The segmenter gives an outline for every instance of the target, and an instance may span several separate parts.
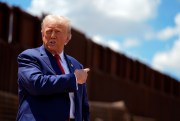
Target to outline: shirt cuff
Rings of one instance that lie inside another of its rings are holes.
[[[76,88],[78,91],[78,86],[77,79],[76,75],[74,73],[76,80]]]

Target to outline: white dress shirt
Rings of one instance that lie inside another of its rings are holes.
[[[75,114],[75,108],[74,97],[74,93],[72,92],[69,93],[70,103],[70,118],[74,119],[75,117],[74,112]],[[69,74],[70,72],[66,61],[64,56],[64,52],[61,52],[60,55],[60,59],[59,59],[61,64],[63,67],[65,74]]]

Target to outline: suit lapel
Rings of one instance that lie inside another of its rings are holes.
[[[42,59],[47,65],[54,73],[55,74],[62,74],[62,72],[60,72],[57,64],[52,54],[45,49],[43,44],[40,48],[41,57]],[[74,73],[75,69],[74,66],[71,61],[65,53],[64,52],[64,56],[68,66],[70,73]]]
[[[70,73],[74,73],[75,69],[76,69],[71,60],[70,61],[70,57],[69,59],[68,57],[65,53],[64,56],[66,60]],[[75,104],[75,110],[79,109],[78,108],[78,104],[79,106],[78,102],[79,104],[78,98],[79,96],[78,95],[78,91],[79,90],[75,91],[74,92],[75,100],[74,98]],[[75,115],[77,115],[77,111],[75,111]],[[79,86],[78,87],[79,89]]]
[[[40,48],[41,57],[43,61],[47,64],[47,68],[48,66],[54,73],[56,76],[56,73],[53,67],[52,61],[53,61],[52,57],[53,58],[52,54],[51,54],[47,51],[45,49],[43,44]]]
[[[71,61],[65,53],[64,52],[64,56],[68,66],[70,73],[74,73],[75,69],[75,68]]]

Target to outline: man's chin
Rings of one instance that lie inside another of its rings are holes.
[[[50,46],[49,45],[46,49],[52,53],[53,54],[57,53],[56,52],[56,49],[54,47]]]

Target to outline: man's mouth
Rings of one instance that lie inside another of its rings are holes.
[[[50,45],[55,45],[56,43],[56,41],[54,40],[49,40]]]

